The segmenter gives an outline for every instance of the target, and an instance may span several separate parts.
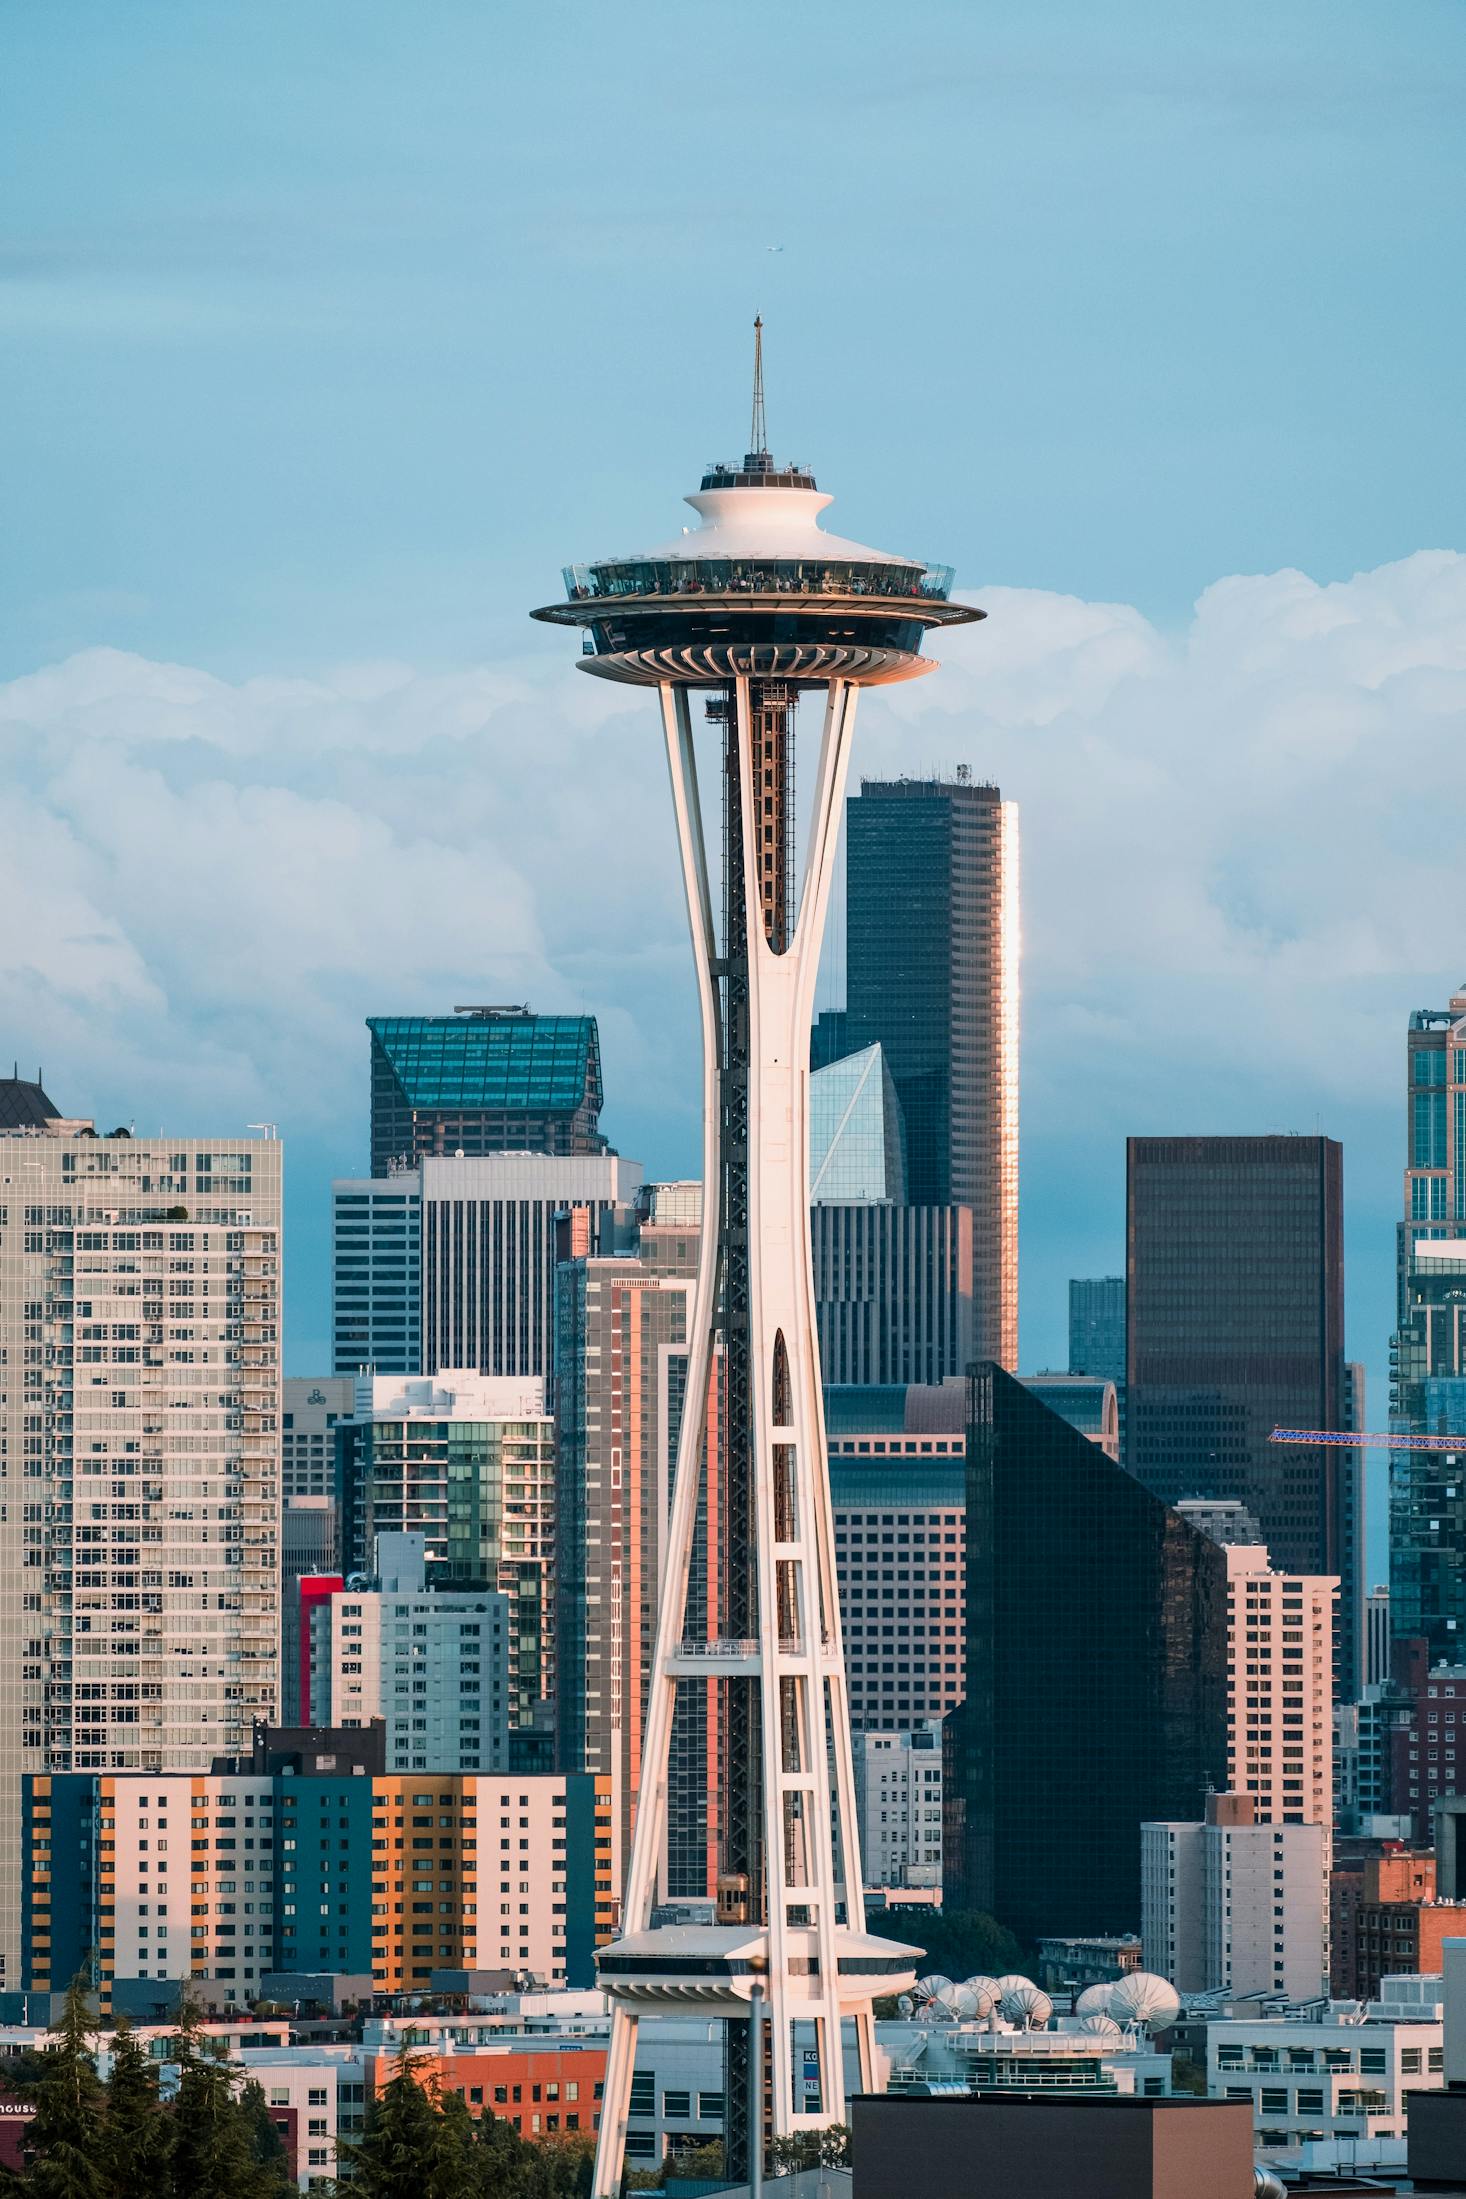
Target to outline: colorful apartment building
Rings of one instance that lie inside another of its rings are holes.
[[[614,1935],[619,1895],[613,1868],[611,1780],[590,1775],[355,1774],[343,1767],[336,1776],[283,1771],[194,1775],[33,1775],[24,1786],[23,1978],[28,1991],[58,1990],[94,1959],[104,2008],[116,1979],[207,1979],[224,2005],[257,2001],[272,1970],[371,1976],[381,1992],[424,1988],[435,1969],[510,1969],[532,1972],[554,1986],[591,1983],[594,1947]]]

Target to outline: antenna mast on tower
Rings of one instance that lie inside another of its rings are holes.
[[[757,315],[754,323],[755,349],[750,453],[754,455],[768,455],[762,364],[762,317]]]

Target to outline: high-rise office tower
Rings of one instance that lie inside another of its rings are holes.
[[[271,1139],[142,1139],[0,1102],[0,1310],[0,1465],[8,1490],[0,1536],[0,1685],[11,1708],[0,1732],[0,1951],[12,1980],[20,1925],[20,1782],[24,1772],[205,1771],[213,1754],[246,1746],[253,1719],[274,1715],[279,1668],[281,1146]]]
[[[844,1384],[936,1384],[965,1372],[972,1359],[975,1312],[972,1273],[976,1221],[970,1208],[845,1202],[814,1205],[809,1212],[821,1371],[828,1382]]]
[[[1140,1480],[1168,1503],[1191,1497],[1236,1498],[1256,1516],[1273,1565],[1293,1574],[1336,1575],[1342,1583],[1336,1644],[1339,1699],[1357,1695],[1360,1545],[1357,1454],[1325,1446],[1271,1446],[1272,1429],[1348,1431],[1351,1402],[1343,1348],[1342,1150],[1335,1141],[1317,1136],[1132,1138],[1128,1141],[1126,1462]]]
[[[360,1377],[356,1387],[363,1535],[368,1551],[385,1535],[421,1535],[433,1586],[453,1591],[500,1590],[511,1600],[512,1622],[510,1649],[510,1725],[523,1730],[546,1724],[555,1690],[555,1464],[553,1420],[545,1410],[542,1384],[447,1370],[433,1378]]]
[[[461,1368],[501,1377],[550,1377],[557,1218],[566,1211],[583,1211],[594,1244],[617,1210],[632,1201],[642,1178],[639,1165],[606,1153],[567,1156],[514,1152],[430,1159],[381,1179],[343,1180],[333,1184],[333,1356],[336,1372],[425,1373]]]
[[[735,2148],[825,2127],[844,2118],[843,2017],[853,2017],[863,2085],[874,2082],[873,1997],[913,1974],[899,1947],[865,1935],[808,1236],[810,1014],[859,685],[918,673],[923,632],[976,615],[949,601],[949,574],[826,535],[817,518],[827,501],[804,468],[775,466],[763,435],[761,382],[744,461],[712,468],[691,500],[702,525],[652,553],[567,569],[567,598],[537,615],[583,630],[583,669],[659,691],[695,960],[704,1065],[703,1227],[682,1419],[622,1940],[599,1962],[614,2014],[594,2190],[605,2199],[619,2184],[638,2020],[689,1990],[728,2026],[728,2128]],[[723,1676],[728,1919],[743,1931],[683,1925],[674,1938],[651,1927],[665,1838],[667,1770],[679,1678]],[[710,1488],[703,1429],[716,1330],[723,1336],[727,1446],[719,1561],[724,1608],[716,1657],[684,1628],[700,1491]],[[724,797],[723,926],[713,916],[713,859],[701,812],[691,699],[699,689],[708,705]],[[813,689],[826,707],[801,881],[797,881],[793,760],[798,699]]]
[[[932,1384],[966,1372],[973,1352],[974,1216],[969,1207],[907,1205],[904,1134],[899,1100],[879,1044],[834,1060],[810,1076],[810,1225],[821,1370],[827,1384]]]
[[[615,1834],[618,1867],[628,1853],[641,1786],[659,1581],[664,1571],[668,1509],[685,1394],[703,1206],[700,1184],[676,1183],[647,1186],[617,1232],[619,1248],[596,1254],[567,1247],[556,1296],[558,1762],[566,1768],[610,1775],[617,1803]],[[717,1683],[686,1676],[678,1684],[668,1781],[667,1892],[673,1900],[716,1894],[722,1824]],[[700,1502],[689,1575],[687,1637],[714,1641],[719,1635],[718,1508],[725,1465],[721,1445],[721,1355],[708,1375],[707,1434],[712,1470],[708,1494]]]
[[[1413,1012],[1407,1034],[1407,1158],[1402,1219],[1397,1228],[1397,1320],[1392,1346],[1391,1425],[1396,1432],[1462,1438],[1437,1452],[1397,1450],[1390,1452],[1390,1615],[1397,1638],[1424,1635],[1436,1656],[1457,1662],[1466,1639],[1466,987],[1444,1009]]]
[[[1125,1320],[1126,1279],[1122,1276],[1069,1280],[1069,1372],[1097,1376],[1123,1385],[1126,1374]]]
[[[538,1016],[525,1007],[457,1008],[451,1016],[371,1017],[371,1174],[384,1178],[393,1167],[434,1155],[524,1152],[591,1155],[608,1150],[598,1122],[603,1099],[598,1030],[594,1016]]]
[[[344,1179],[332,1184],[332,1363],[334,1375],[351,1381],[365,1367],[392,1374],[416,1374],[422,1371],[421,1248],[421,1171],[412,1167],[378,1179]]]
[[[955,780],[865,780],[846,809],[847,1043],[853,1050],[880,1043],[905,1116],[907,1198],[918,1207],[968,1206],[973,1210],[974,1354],[1013,1369],[1017,1366],[1017,1315],[1019,854],[1016,805],[959,772]]]
[[[989,1911],[1020,1936],[1133,1931],[1141,1921],[1140,1824],[1150,1818],[1198,1819],[1209,1789],[1225,1785],[1227,1763],[1228,1588],[1224,1553],[1004,1372],[988,1366],[973,1374],[967,1480],[965,1700],[948,1718],[944,1900],[949,1907]]]
[[[836,1553],[853,1730],[895,1732],[939,1720],[961,1699],[965,1664],[965,1482],[967,1383],[951,1378],[938,1386],[826,1386],[825,1402]]]

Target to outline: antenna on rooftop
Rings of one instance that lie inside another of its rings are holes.
[[[756,455],[768,455],[762,363],[762,317],[757,315],[754,324],[755,338],[754,371],[750,452]]]

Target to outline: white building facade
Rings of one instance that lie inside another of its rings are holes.
[[[873,1888],[940,1888],[942,1865],[942,1727],[935,1719],[905,1732],[858,1732],[854,1737],[854,1767],[861,1854],[866,1886]]]
[[[378,1537],[376,1587],[349,1586],[325,1599],[312,1611],[310,1723],[359,1727],[379,1718],[385,1722],[386,1770],[499,1771],[507,1767],[510,1698],[508,1645],[512,1606],[499,1592],[430,1591],[426,1585],[423,1537],[411,1534]]]
[[[1142,1825],[1142,1935],[1145,1967],[1169,1978],[1180,1992],[1275,1993],[1298,1999],[1317,1997],[1326,1990],[1327,1950],[1325,1923],[1325,1828],[1317,1825],[1271,1825],[1252,1822],[1249,1797],[1211,1796],[1205,1823],[1154,1821]]]
[[[1440,1978],[1387,1979],[1388,1995],[1371,2003],[1330,2003],[1326,2015],[1294,2013],[1269,2017],[1221,2017],[1208,2023],[1206,2038],[1207,2090],[1212,2097],[1251,2100],[1259,2153],[1304,2167],[1405,2166],[1406,2097],[1411,2091],[1440,2089],[1444,2081]]]

